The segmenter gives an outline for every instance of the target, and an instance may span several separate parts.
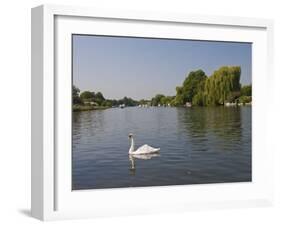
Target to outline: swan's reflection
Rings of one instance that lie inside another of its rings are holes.
[[[129,159],[131,164],[130,167],[130,171],[134,174],[136,170],[136,159],[144,160],[148,160],[152,158],[160,156],[160,154],[156,153],[151,153],[153,154],[149,154],[133,155],[129,155]]]

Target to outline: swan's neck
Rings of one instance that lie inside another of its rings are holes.
[[[134,152],[134,141],[132,137],[131,140],[131,146],[129,150],[129,154]]]

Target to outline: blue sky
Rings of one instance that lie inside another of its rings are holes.
[[[101,91],[107,99],[119,99],[125,96],[138,100],[143,98],[147,100],[160,93],[166,95],[176,95],[175,87],[181,85],[183,81],[190,71],[194,70],[201,69],[209,76],[218,68],[225,65],[230,66],[234,65],[241,66],[241,80],[242,85],[251,84],[252,74],[251,65],[252,59],[251,48],[251,44],[247,43],[221,42],[200,41],[188,40],[179,40],[121,37],[98,36],[73,35],[73,84],[78,87],[81,91],[89,90],[94,92]]]

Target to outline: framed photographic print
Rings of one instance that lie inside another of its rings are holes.
[[[266,125],[267,111],[266,95],[272,84],[272,21],[261,19],[184,15],[158,14],[146,12],[122,12],[60,6],[45,5],[32,9],[32,216],[44,220],[135,214],[201,209],[268,205],[272,204],[272,152],[268,146]]]

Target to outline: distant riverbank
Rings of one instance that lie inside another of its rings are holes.
[[[252,105],[249,103],[246,104],[230,104],[218,106],[194,106],[190,107],[182,106],[177,107],[171,106],[127,106],[123,108],[125,108],[129,107],[142,108],[200,108],[225,107],[227,108],[232,107],[250,106]],[[80,105],[73,105],[73,112],[91,111],[94,110],[102,110],[114,108],[120,108],[118,107],[97,106],[81,105]]]
[[[104,109],[114,107],[146,106],[182,107],[201,106],[226,106],[251,104],[252,100],[252,88],[251,84],[242,86],[240,82],[241,69],[240,66],[224,66],[216,70],[212,75],[207,76],[203,70],[191,71],[180,86],[176,86],[176,95],[172,96],[168,96],[161,94],[156,94],[153,98],[136,100],[126,96],[121,99],[111,99],[105,98],[101,92],[95,92],[87,90],[80,93],[80,89],[73,85],[72,94],[72,98],[74,106],[73,111],[85,111],[99,109]]]
[[[111,107],[103,106],[97,106],[81,105],[73,105],[73,112],[85,111],[98,110],[102,110],[110,108]]]

